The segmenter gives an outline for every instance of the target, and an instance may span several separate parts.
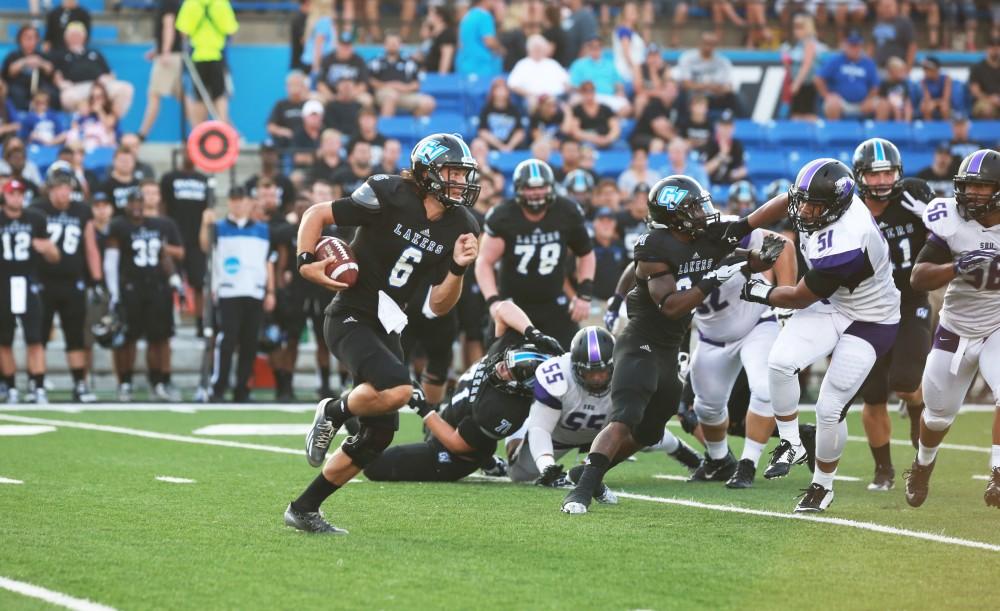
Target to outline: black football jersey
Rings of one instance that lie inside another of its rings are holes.
[[[144,284],[161,283],[167,279],[160,262],[161,252],[165,244],[180,244],[180,238],[175,224],[164,218],[144,218],[141,223],[136,224],[123,217],[117,217],[112,222],[109,229],[109,237],[116,241],[120,254],[120,283]]]
[[[197,243],[203,212],[209,204],[211,195],[209,183],[206,176],[196,171],[176,170],[161,176],[160,185],[166,215],[174,220],[178,225],[186,244],[193,244]]]
[[[123,214],[131,193],[139,189],[139,181],[134,178],[126,182],[122,182],[110,175],[96,190],[109,194],[108,195],[115,207],[115,215]]]
[[[515,303],[552,303],[563,294],[563,283],[566,276],[566,246],[577,256],[583,256],[592,251],[591,239],[587,231],[584,217],[577,203],[563,197],[557,197],[539,222],[529,221],[516,201],[508,200],[492,209],[486,215],[485,230],[489,235],[502,238],[506,244],[500,264],[499,292],[502,297],[513,299]]]
[[[702,236],[691,242],[685,242],[675,237],[668,229],[652,229],[636,242],[634,256],[635,262],[660,262],[669,265],[678,291],[689,290],[720,262],[727,254],[726,246]],[[651,341],[671,345],[678,345],[690,324],[691,314],[677,320],[672,320],[663,315],[649,293],[648,282],[637,277],[635,286],[627,297],[627,308],[630,324],[640,325]]]
[[[533,398],[506,393],[489,384],[486,378],[488,372],[485,363],[493,356],[523,342],[523,336],[512,329],[491,344],[486,356],[462,375],[450,400],[441,413],[443,419],[457,429],[463,440],[476,450],[475,456],[482,458],[492,456],[498,441],[514,433],[522,426],[528,415]]]
[[[37,277],[39,261],[41,257],[34,249],[32,245],[33,239],[47,237],[45,217],[30,208],[24,210],[18,219],[11,219],[4,210],[0,208],[0,248],[2,252],[0,259],[0,278],[6,281],[15,276],[21,276],[33,279]]]
[[[899,195],[893,197],[881,215],[874,218],[888,244],[893,268],[894,281],[903,302],[926,299],[927,292],[913,290],[910,282],[910,277],[917,255],[924,246],[927,236],[927,230],[923,222],[920,212],[935,196],[926,181],[918,178],[907,178],[903,180]],[[915,212],[904,206],[903,199],[909,205],[915,207]]]
[[[77,202],[71,202],[66,210],[58,210],[50,201],[46,200],[34,206],[40,212],[45,215],[48,236],[60,251],[60,259],[58,263],[52,264],[42,261],[40,269],[42,277],[50,280],[69,281],[76,282],[84,279],[87,273],[85,248],[84,247],[84,231],[87,224],[93,218],[90,206]]]
[[[457,206],[449,209],[435,222],[427,218],[423,202],[413,183],[398,176],[379,174],[368,179],[363,187],[351,196],[332,201],[333,215],[338,227],[358,227],[351,245],[359,265],[359,279],[353,287],[338,293],[330,307],[335,310],[348,309],[371,318],[378,310],[378,291],[384,292],[403,310],[419,286],[440,284],[448,273],[456,240],[462,234],[471,233],[478,236],[480,228],[467,208]]]

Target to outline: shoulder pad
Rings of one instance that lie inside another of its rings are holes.
[[[379,199],[370,183],[371,178],[354,191],[351,195],[352,201],[368,211],[373,213],[380,211],[381,207]]]
[[[942,239],[946,239],[955,233],[962,220],[958,214],[954,198],[937,198],[929,202],[922,216],[925,225],[929,230]]]
[[[901,184],[900,204],[906,209],[916,215],[922,216],[928,202],[935,198],[935,194],[925,180],[918,178],[904,178]]]
[[[536,373],[536,381],[551,397],[562,397],[568,392],[568,379],[572,374],[568,353],[549,358],[538,366]]]

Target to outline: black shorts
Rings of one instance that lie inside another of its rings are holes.
[[[312,330],[318,340],[322,340],[324,332],[324,310],[327,304],[318,299],[310,297],[303,299],[291,293],[284,297],[287,301],[276,312],[276,320],[279,325],[287,334],[290,339],[300,339],[307,324],[311,324]],[[283,301],[283,295],[279,291],[278,298],[279,302]]]
[[[9,279],[5,279],[0,282],[3,286],[0,290],[0,346],[12,347],[17,324],[21,325],[25,343],[29,345],[41,344],[43,340],[43,309],[40,285],[30,283],[26,297],[26,308],[24,314],[16,315],[11,313],[11,297],[9,287]]]
[[[190,245],[185,245],[183,267],[185,278],[188,284],[192,289],[200,291],[204,288],[207,268],[207,261],[206,256],[197,243]]]
[[[447,381],[454,356],[454,344],[458,334],[458,316],[453,310],[444,316],[432,319],[420,315],[412,317],[402,335],[401,342],[404,352],[404,361],[410,364],[415,356],[425,356],[427,360],[424,370],[428,381],[443,383]]]
[[[568,305],[555,302],[541,304],[531,303],[516,303],[528,316],[533,326],[542,332],[553,337],[559,341],[564,349],[568,350],[573,337],[580,328],[578,324],[572,320],[568,309]]]
[[[428,441],[390,447],[364,469],[364,474],[367,479],[374,481],[448,482],[457,481],[471,474],[481,467],[478,460],[466,460],[449,452],[435,438]]]
[[[218,99],[226,94],[226,70],[225,63],[220,60],[218,61],[209,61],[195,62],[196,71],[212,100]],[[195,89],[196,96],[200,98],[199,92]]]
[[[42,299],[43,307],[43,315],[42,330],[43,341],[46,345],[51,338],[55,315],[58,314],[64,338],[66,350],[71,351],[81,350],[85,348],[84,335],[84,327],[87,316],[87,303],[85,287],[82,280],[78,281],[53,279],[45,279],[43,283]]]
[[[324,335],[329,349],[349,371],[356,385],[367,382],[379,391],[411,383],[409,369],[403,362],[403,355],[399,335],[386,333],[380,323],[360,313],[347,310],[334,310],[327,313],[324,322]],[[398,412],[379,416],[358,418],[364,424],[398,430]]]
[[[877,360],[865,381],[860,392],[865,404],[879,404],[887,402],[891,392],[914,392],[920,385],[925,363],[931,347],[930,306],[926,301],[902,304],[900,325],[893,348]]]
[[[149,342],[161,342],[170,339],[174,334],[173,293],[167,284],[154,284],[140,285],[126,284],[123,288],[121,295],[122,316],[126,324],[126,341],[133,342],[143,337]]]
[[[465,341],[483,341],[485,330],[488,325],[489,314],[480,290],[474,279],[470,279],[467,275],[460,300],[456,306],[460,332],[463,333]]]
[[[614,352],[615,366],[611,383],[612,407],[609,420],[626,424],[631,428],[633,438],[643,446],[653,445],[661,440],[667,421],[677,413],[683,387],[677,377],[677,363],[678,347],[652,343],[648,340],[649,334],[631,322],[616,341]]]

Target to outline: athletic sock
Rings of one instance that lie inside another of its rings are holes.
[[[171,378],[172,375],[170,371],[166,371],[160,373],[162,383],[167,384],[167,385],[171,384],[172,379]]]
[[[794,447],[801,445],[799,430],[798,418],[796,417],[794,420],[786,421],[776,419],[777,428],[780,438],[789,442]]]
[[[1000,467],[1000,444],[993,444],[991,451],[991,469],[994,469]]]
[[[660,441],[656,446],[657,449],[661,449],[668,454],[671,454],[677,451],[680,447],[680,442],[676,436],[668,430],[665,430],[663,436]]]
[[[870,450],[874,459],[877,470],[892,468],[892,463],[890,449],[890,443],[887,443],[879,447],[870,446]]]
[[[72,368],[71,373],[74,384],[78,384],[85,381],[85,370],[82,368]]]
[[[196,338],[204,338],[204,323],[203,318],[199,316],[195,318],[196,328]]]
[[[329,389],[330,371],[330,367],[320,367],[318,370],[319,381],[319,385],[321,389]]]
[[[341,396],[338,400],[328,402],[325,411],[326,418],[337,427],[343,425],[343,423],[354,415],[349,409],[347,403],[348,403],[349,393]]]
[[[925,446],[923,442],[920,440],[917,455],[917,463],[923,466],[927,466],[934,462],[938,450],[938,446],[930,447]]]
[[[756,467],[762,454],[765,444],[757,442],[749,438],[746,438],[744,443],[741,460],[751,460],[755,467]]]
[[[314,512],[318,511],[321,504],[330,496],[341,487],[328,481],[321,472],[309,485],[301,495],[296,500],[292,502],[292,507],[296,510],[302,512]]]
[[[610,458],[600,453],[592,452],[588,456],[583,472],[577,484],[577,489],[591,496],[597,490],[601,483],[606,472],[610,467]]]
[[[916,406],[908,404],[906,406],[907,411],[910,422],[910,434],[911,442],[914,448],[917,449],[920,427],[921,415],[926,405],[922,402]]]
[[[725,458],[729,452],[727,438],[724,437],[722,441],[711,441],[706,439],[705,441],[708,457],[714,460],[719,460]]]
[[[828,490],[832,490],[836,470],[830,473],[825,473],[817,466],[814,472],[812,482],[813,483],[819,484]]]
[[[147,374],[148,379],[150,387],[154,387],[161,382],[161,374],[160,370],[156,369],[150,369]]]
[[[4,379],[5,383],[7,384],[8,388],[15,388],[16,386],[16,382],[15,375],[11,374],[13,375],[5,376]]]
[[[39,374],[30,374],[29,379],[35,389],[43,389],[44,387],[45,373]]]
[[[123,371],[120,375],[120,383],[125,384],[131,384],[133,377],[133,373],[132,369],[127,371]]]

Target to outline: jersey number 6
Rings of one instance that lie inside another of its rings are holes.
[[[390,286],[397,288],[404,286],[407,282],[414,270],[413,265],[420,262],[422,258],[422,251],[414,247],[408,247],[403,252],[391,271],[389,275],[389,282]]]

